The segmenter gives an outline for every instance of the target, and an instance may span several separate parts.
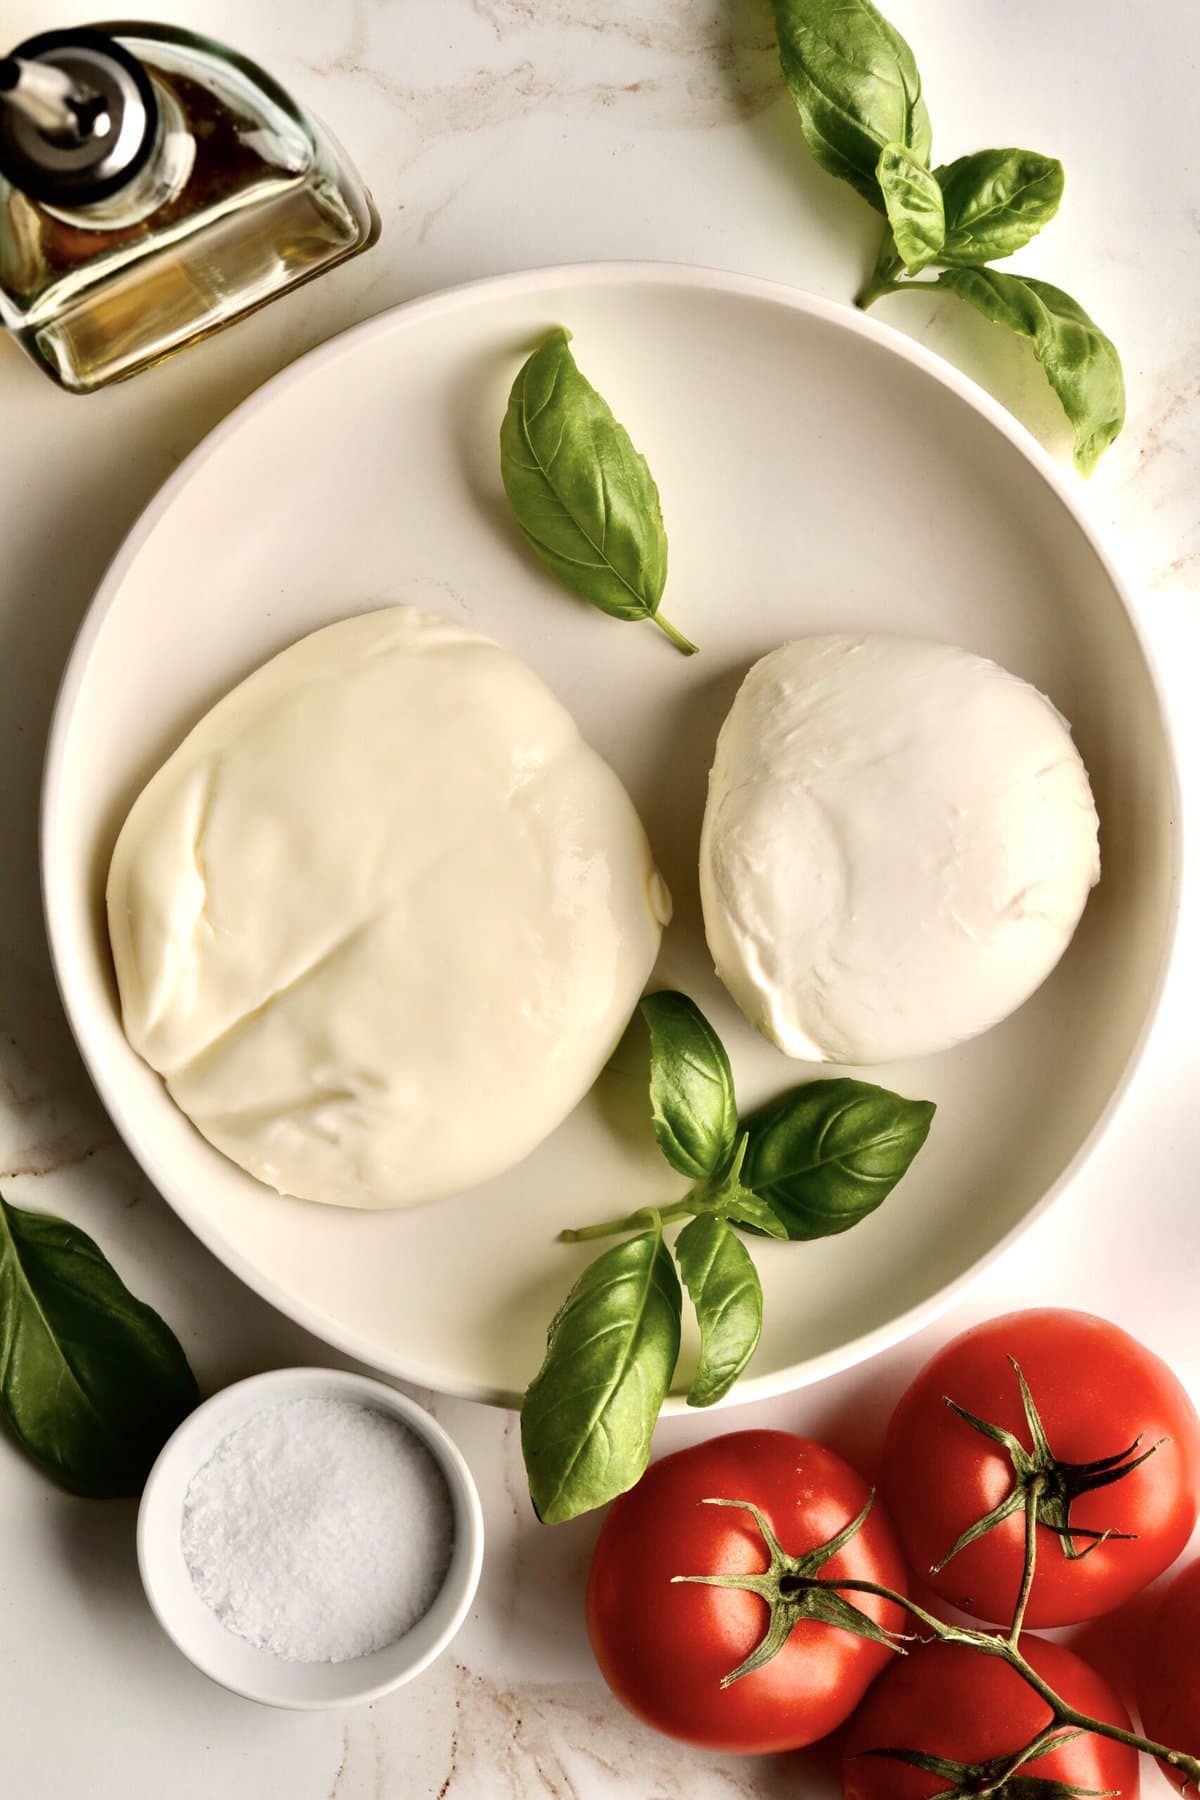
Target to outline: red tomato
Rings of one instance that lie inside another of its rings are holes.
[[[1138,1700],[1145,1735],[1168,1748],[1200,1758],[1200,1562],[1194,1562],[1173,1580],[1158,1603],[1147,1630],[1139,1667]],[[1196,1793],[1186,1787],[1184,1776],[1164,1763],[1159,1764],[1175,1791]]]
[[[765,1599],[743,1589],[673,1582],[675,1576],[763,1573],[770,1564],[765,1542],[752,1516],[740,1507],[706,1505],[710,1498],[750,1501],[760,1507],[786,1552],[796,1556],[827,1543],[861,1512],[870,1495],[866,1483],[835,1453],[806,1439],[779,1431],[746,1431],[724,1435],[664,1458],[610,1508],[595,1548],[587,1596],[588,1626],[598,1664],[612,1691],[641,1718],[663,1732],[711,1749],[756,1755],[805,1745],[831,1732],[849,1715],[875,1676],[896,1654],[887,1647],[816,1619],[800,1619],[774,1658],[723,1690],[721,1683],[761,1643],[770,1614]],[[907,1578],[892,1527],[876,1502],[858,1533],[816,1573],[870,1581],[903,1593]],[[852,1594],[845,1596],[888,1630],[905,1630],[905,1615],[895,1603]]]
[[[970,1765],[1015,1754],[1052,1720],[1050,1709],[1011,1667],[963,1645],[931,1643],[901,1659],[879,1680],[854,1718],[847,1737],[843,1767],[843,1800],[922,1800],[951,1791],[950,1778],[887,1759],[862,1755],[873,1748],[905,1748]],[[1054,1779],[1096,1792],[1110,1790],[1130,1800],[1139,1795],[1139,1757],[1136,1750],[1089,1733],[1024,1765],[1020,1773],[1046,1780]],[[1129,1716],[1108,1683],[1086,1663],[1061,1647],[1024,1637],[1020,1645],[1028,1661],[1064,1701],[1092,1717],[1130,1730]]]
[[[1118,1454],[1141,1438],[1141,1451],[1165,1439],[1148,1459],[1121,1479],[1080,1494],[1069,1508],[1073,1527],[1129,1534],[1098,1543],[1094,1535],[1073,1540],[1089,1553],[1073,1560],[1064,1555],[1057,1532],[1039,1524],[1036,1573],[1026,1623],[1051,1627],[1087,1620],[1119,1606],[1164,1571],[1184,1549],[1196,1521],[1200,1468],[1200,1423],[1187,1394],[1167,1367],[1128,1334],[1101,1319],[1070,1311],[1035,1310],[1003,1316],[967,1331],[945,1347],[921,1371],[899,1402],[887,1435],[882,1486],[914,1573],[951,1603],[976,1616],[1002,1624],[1011,1620],[1023,1576],[1025,1523],[1023,1508],[952,1557],[939,1573],[929,1573],[969,1527],[999,1505],[1015,1489],[1014,1465],[1007,1449],[982,1434],[948,1407],[946,1396],[982,1420],[1008,1429],[1027,1450],[1033,1447],[1011,1356],[1023,1370],[1054,1458],[1081,1465]]]

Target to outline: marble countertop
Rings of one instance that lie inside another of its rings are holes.
[[[206,1392],[257,1368],[339,1359],[262,1303],[205,1252],[150,1189],[118,1142],[83,1074],[55,996],[40,919],[36,829],[40,761],[60,667],[96,582],[137,511],[204,432],[264,378],[331,333],[405,298],[484,273],[560,261],[644,257],[703,263],[770,276],[849,303],[873,248],[872,216],[812,165],[780,81],[765,0],[258,0],[159,0],[158,15],[225,37],[265,63],[332,124],[370,179],[384,223],[373,253],[129,385],[83,401],[57,394],[11,346],[1,345],[0,824],[8,853],[0,898],[0,1178],[13,1202],[58,1210],[93,1230],[131,1284],[176,1324]],[[0,1678],[6,1720],[0,1787],[21,1800],[534,1800],[725,1800],[837,1793],[827,1753],[750,1762],[699,1756],[646,1732],[611,1699],[590,1662],[580,1605],[594,1522],[543,1531],[528,1510],[514,1418],[466,1403],[423,1396],[464,1449],[484,1494],[489,1550],[476,1610],[448,1656],[409,1690],[344,1716],[274,1714],[212,1687],[168,1646],[146,1611],[135,1567],[132,1505],[76,1503],[50,1487],[0,1438]],[[1129,425],[1086,492],[1086,506],[1127,574],[1165,682],[1185,777],[1185,811],[1196,811],[1200,722],[1191,691],[1199,664],[1200,187],[1192,123],[1200,32],[1189,0],[1161,0],[1152,17],[1117,0],[1047,6],[1036,0],[890,0],[889,12],[916,48],[940,144],[1025,143],[1062,157],[1069,177],[1062,216],[1022,261],[1079,296],[1123,349],[1130,391]],[[928,1351],[971,1320],[1035,1301],[1084,1305],[1145,1337],[1200,1394],[1194,1270],[1199,1266],[1200,1046],[1193,999],[1200,986],[1200,912],[1190,876],[1173,978],[1143,1067],[1104,1147],[1050,1214],[935,1329],[872,1364],[806,1392],[724,1416],[721,1427],[767,1424],[812,1432],[869,1466],[892,1400]],[[903,296],[878,310],[980,378],[1060,454],[1064,432],[1027,353],[964,311]],[[9,0],[7,38],[92,16],[86,0]],[[664,1449],[705,1434],[713,1423],[673,1419],[660,1428]],[[1144,1793],[1168,1792],[1152,1769]]]

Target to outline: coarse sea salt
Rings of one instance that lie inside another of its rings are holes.
[[[302,1397],[256,1413],[227,1436],[193,1478],[185,1496],[182,1531],[183,1555],[197,1592],[230,1632],[282,1658],[304,1663],[335,1663],[367,1655],[400,1639],[428,1611],[443,1583],[453,1546],[453,1505],[445,1478],[426,1446],[404,1423],[360,1403]]]

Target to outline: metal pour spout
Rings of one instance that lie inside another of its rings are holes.
[[[106,96],[79,82],[65,71],[47,63],[7,57],[0,60],[0,105],[9,105],[21,112],[44,135],[68,143],[77,144],[109,132],[111,121]]]

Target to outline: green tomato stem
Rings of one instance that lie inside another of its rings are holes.
[[[689,656],[697,653],[699,647],[680,632],[660,612],[655,612],[652,616],[655,623],[677,649],[683,654]]]
[[[895,1603],[926,1626],[942,1641],[969,1642],[972,1647],[985,1648],[981,1641],[977,1646],[974,1640],[985,1640],[986,1635],[971,1628],[952,1626],[930,1613],[913,1600],[883,1585],[856,1579],[837,1580],[816,1578],[807,1582],[806,1586],[822,1586],[832,1588],[839,1592],[852,1592],[868,1594]],[[987,1639],[988,1643],[994,1645],[999,1640]],[[991,1654],[1000,1654],[1000,1650],[991,1650]]]
[[[905,1596],[885,1586],[865,1581],[815,1578],[801,1584],[806,1587],[825,1587],[841,1592],[863,1592],[893,1602],[926,1625],[940,1641],[957,1643],[1007,1662],[1042,1699],[1053,1713],[1052,1727],[1068,1726],[1118,1742],[1164,1762],[1186,1775],[1190,1781],[1200,1786],[1200,1758],[1178,1751],[1139,1734],[1096,1719],[1069,1706],[1033,1668],[1009,1637],[999,1637],[971,1628],[948,1625]]]
[[[679,1201],[664,1207],[638,1209],[632,1213],[583,1227],[566,1229],[560,1232],[558,1241],[568,1243],[589,1241],[645,1227],[655,1217],[664,1224],[692,1216],[696,1210],[692,1203],[694,1191]]]
[[[1045,1478],[1039,1472],[1030,1482],[1026,1492],[1025,1517],[1025,1564],[1021,1588],[1009,1636],[1009,1642],[1013,1648],[1017,1647],[1032,1587],[1036,1567],[1038,1507],[1039,1499],[1045,1485]]]
[[[1184,1773],[1194,1783],[1200,1783],[1200,1759],[1168,1747],[1137,1733],[1097,1720],[1067,1704],[1055,1692],[1034,1670],[1018,1649],[1006,1643],[1006,1660],[1051,1709],[1058,1723],[1111,1739],[1162,1761]]]
[[[818,1570],[859,1531],[871,1506],[870,1497],[861,1514],[828,1543],[798,1558],[785,1553],[764,1513],[751,1502],[724,1497],[708,1499],[705,1504],[743,1508],[753,1516],[761,1535],[769,1566],[765,1574],[679,1575],[673,1580],[754,1591],[767,1601],[771,1612],[769,1630],[748,1658],[722,1681],[722,1688],[755,1672],[782,1649],[799,1618],[821,1618],[902,1651],[904,1645],[895,1634],[883,1632],[859,1610],[849,1607],[844,1596],[857,1592],[889,1601],[923,1624],[938,1641],[957,1644],[1006,1662],[1045,1703],[1052,1717],[1013,1757],[992,1783],[978,1792],[996,1794],[1015,1771],[1046,1751],[1049,1739],[1064,1728],[1104,1737],[1155,1758],[1182,1773],[1200,1791],[1200,1758],[1171,1748],[1132,1731],[1094,1718],[1067,1704],[1027,1661],[1018,1642],[1019,1625],[1029,1598],[1036,1561],[1037,1492],[1032,1493],[1027,1512],[1025,1573],[1012,1629],[1007,1636],[944,1622],[906,1595],[873,1581],[822,1576]],[[816,1598],[823,1591],[830,1595],[829,1607],[839,1603],[843,1611],[831,1620]]]

